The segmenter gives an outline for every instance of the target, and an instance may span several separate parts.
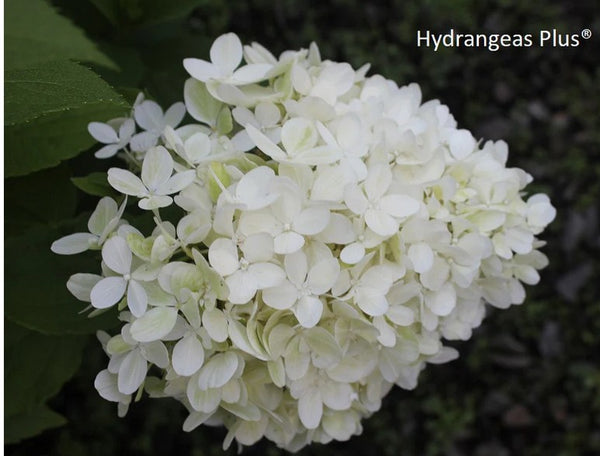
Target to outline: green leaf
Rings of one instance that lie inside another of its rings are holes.
[[[65,61],[51,61],[39,66],[16,70],[5,71],[5,89],[6,93],[5,104],[5,124],[12,125],[21,123],[32,122],[50,114],[62,113],[95,104],[103,104],[116,105],[119,112],[123,113],[128,106],[118,93],[92,71],[76,63]]]
[[[121,96],[93,72],[75,63],[66,62],[49,62],[37,69],[14,70],[5,72],[5,177],[22,175],[56,165],[62,160],[73,157],[83,150],[92,146],[96,142],[87,131],[87,124],[92,121],[104,121],[127,113],[128,106]]]
[[[67,423],[66,418],[51,410],[46,405],[41,405],[36,408],[26,412],[5,416],[5,444],[11,444],[16,443],[24,439],[37,435],[46,430],[61,426]]]
[[[115,64],[97,48],[95,44],[86,37],[84,33],[67,19],[59,14],[53,7],[43,0],[7,0],[5,4],[5,64],[7,69],[24,68],[52,60],[72,59],[100,64],[112,68],[116,68]]]
[[[119,16],[118,5],[116,1],[112,0],[90,0],[90,2],[114,25],[119,25]]]
[[[7,216],[5,220],[5,236],[18,235],[34,225],[48,223],[57,223],[65,219],[69,219],[74,216],[76,207],[76,188],[69,182],[70,172],[68,166],[63,163],[57,167],[41,171],[18,178],[10,178],[5,180],[5,212]]]
[[[107,180],[107,172],[95,172],[83,177],[75,177],[71,178],[72,183],[78,188],[88,194],[102,197],[107,196],[116,197],[118,194],[110,185]]]
[[[179,0],[175,2],[167,2],[163,0],[90,0],[108,20],[115,25],[134,24],[147,24],[163,22],[180,18],[188,15],[196,7],[203,3],[203,0]]]
[[[5,321],[5,390],[11,394],[5,395],[5,411],[6,415],[12,415],[33,409],[58,393],[63,384],[74,375],[81,362],[82,353],[88,337],[82,336],[48,336],[25,328],[9,321]]]
[[[6,267],[5,272],[5,315],[11,320],[23,326],[47,334],[88,334],[100,329],[107,329],[118,325],[115,308],[98,317],[90,318],[83,314],[78,313],[88,306],[75,299],[66,288],[66,282],[72,274],[80,272],[100,273],[99,252],[85,252],[81,254],[65,256],[55,254],[50,251],[50,246],[53,241],[67,234],[87,231],[86,225],[87,215],[72,219],[55,226],[39,226],[31,229],[19,236],[6,239],[5,244]]]
[[[5,320],[5,402],[4,406],[6,423],[5,428],[5,438],[8,443],[13,443],[27,437],[33,436],[46,429],[64,424],[64,418],[47,408],[44,404],[46,400],[58,393],[64,383],[74,375],[80,364],[87,337],[78,336],[47,336],[27,329]]]

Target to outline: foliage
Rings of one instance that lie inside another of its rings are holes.
[[[170,2],[127,0],[56,0],[52,6],[42,0],[10,0],[6,2],[6,141],[5,162],[6,246],[5,395],[14,401],[5,411],[7,444],[64,423],[53,410],[68,418],[69,424],[6,448],[7,454],[135,454],[176,453],[199,455],[221,454],[222,429],[183,434],[179,426],[185,411],[172,404],[136,403],[125,420],[119,420],[114,409],[97,397],[92,387],[93,377],[105,360],[95,347],[86,350],[81,370],[76,365],[89,336],[74,335],[82,326],[75,300],[61,300],[68,271],[50,259],[49,242],[73,230],[79,214],[92,210],[94,199],[68,185],[69,179],[107,170],[106,162],[98,165],[86,149],[93,143],[84,128],[89,120],[126,113],[135,88],[141,88],[164,105],[183,99],[179,89],[186,76],[180,61],[187,56],[206,57],[209,43],[223,32],[234,31],[245,41],[258,41],[276,52],[318,41],[323,57],[351,63],[355,67],[371,61],[373,70],[402,84],[418,80],[426,98],[438,98],[449,105],[460,125],[487,139],[505,139],[510,147],[509,164],[527,169],[536,178],[532,190],[549,193],[560,214],[545,236],[550,264],[523,307],[490,316],[470,343],[460,345],[461,360],[428,370],[419,388],[412,392],[392,391],[380,411],[365,423],[364,435],[341,445],[308,447],[300,454],[507,455],[590,455],[600,451],[600,367],[597,356],[600,346],[598,199],[600,195],[600,120],[596,95],[600,77],[595,55],[600,54],[598,10],[594,2],[445,1],[365,3],[353,0],[333,0],[319,3],[307,0],[229,2],[220,0]],[[437,52],[415,46],[416,29],[446,32],[450,27],[466,32],[535,33],[543,28],[575,33],[588,26],[595,34],[576,48],[516,48],[493,53],[485,50],[448,48]],[[72,88],[62,83],[52,99],[29,96],[10,82],[35,76],[33,88],[57,82],[57,73],[76,80]],[[101,194],[103,181],[96,175],[77,187],[96,195]],[[263,442],[246,454],[282,454]],[[33,396],[26,389],[26,377],[46,386]],[[48,400],[77,369],[78,373],[54,399]],[[104,324],[100,319],[85,328],[87,333]],[[11,359],[29,370],[12,371]]]

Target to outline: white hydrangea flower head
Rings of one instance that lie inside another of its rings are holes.
[[[485,316],[486,304],[502,309],[525,301],[525,285],[537,284],[548,259],[538,249],[545,244],[537,237],[557,214],[544,193],[526,197],[525,187],[533,178],[523,170],[507,167],[508,147],[503,141],[480,143],[467,129],[459,129],[448,108],[436,100],[424,102],[417,83],[401,87],[379,75],[367,76],[368,65],[355,71],[349,64],[323,60],[316,46],[275,56],[256,42],[244,47],[236,34],[219,36],[210,49],[210,61],[191,57],[183,62],[190,76],[183,88],[184,101],[164,111],[156,102],[138,97],[130,118],[90,123],[89,134],[105,145],[95,155],[104,159],[122,150],[128,167],[108,169],[108,183],[124,197],[121,202],[103,197],[89,220],[87,233],[76,233],[57,240],[51,247],[55,253],[68,255],[90,250],[101,250],[100,273],[81,273],[71,276],[66,287],[95,314],[116,305],[123,325],[118,335],[97,334],[110,360],[93,384],[104,399],[118,403],[119,416],[125,415],[134,395],[175,398],[190,412],[182,430],[189,432],[204,423],[225,425],[229,431],[223,444],[251,445],[264,437],[293,452],[312,442],[347,440],[362,431],[361,420],[378,410],[393,385],[413,390],[425,365],[449,362],[459,354],[444,341],[468,339]],[[134,210],[132,201],[154,219],[149,233],[120,219]],[[186,111],[194,122],[180,126]]]

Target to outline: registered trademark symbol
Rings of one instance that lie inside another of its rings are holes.
[[[581,30],[581,35],[584,39],[588,40],[587,39],[591,38],[592,34],[592,31],[588,28]]]

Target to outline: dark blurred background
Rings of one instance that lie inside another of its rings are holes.
[[[509,165],[524,168],[535,177],[527,192],[547,192],[559,213],[543,236],[550,262],[538,286],[529,288],[526,303],[501,312],[490,309],[487,318],[470,341],[455,344],[462,354],[459,360],[443,366],[429,366],[415,391],[392,390],[380,411],[364,422],[364,433],[348,442],[306,447],[300,455],[448,455],[453,456],[600,455],[600,235],[599,227],[600,165],[600,3],[595,0],[574,2],[503,0],[378,1],[342,0],[317,1],[299,0],[266,1],[182,0],[166,14],[160,9],[167,3],[142,0],[53,0],[60,12],[84,30],[122,70],[94,69],[131,100],[137,87],[164,105],[181,99],[186,74],[180,62],[185,57],[207,58],[210,43],[223,32],[235,31],[244,42],[258,41],[276,54],[318,42],[323,58],[351,63],[356,68],[370,61],[372,74],[378,73],[399,83],[419,82],[425,100],[436,98],[447,104],[461,127],[470,129],[477,138],[506,140],[510,146]],[[68,424],[6,448],[6,455],[222,455],[223,429],[202,427],[189,434],[180,430],[186,410],[173,400],[144,400],[133,405],[125,419],[117,418],[115,405],[102,400],[93,389],[93,378],[108,362],[93,336],[89,340],[79,372],[49,404],[67,418]],[[451,28],[460,33],[538,33],[543,29],[572,34],[589,27],[593,36],[573,48],[532,47],[493,51],[469,48],[419,48],[416,44],[417,30],[445,33]],[[286,453],[265,441],[244,450],[244,455],[276,455]],[[93,207],[94,198],[81,198],[80,205]],[[87,159],[77,158],[72,166],[86,166]],[[234,455],[235,447],[224,453]]]

